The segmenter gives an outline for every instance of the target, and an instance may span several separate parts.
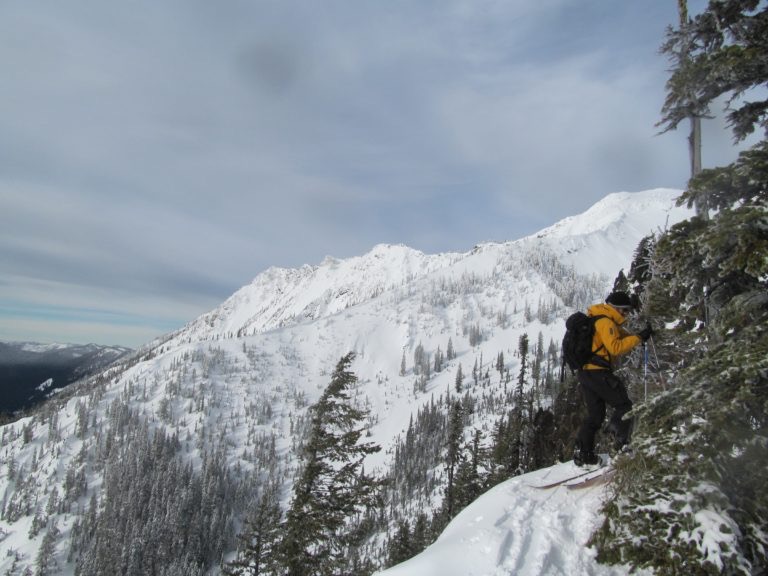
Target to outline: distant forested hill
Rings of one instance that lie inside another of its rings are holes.
[[[33,406],[55,391],[98,370],[102,369],[130,351],[130,349],[116,346],[52,344],[41,344],[25,342],[0,342],[0,414],[8,415]]]

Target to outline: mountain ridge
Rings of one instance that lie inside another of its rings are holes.
[[[464,253],[452,252],[428,254],[401,244],[378,244],[365,254],[341,260],[328,255],[319,265],[306,264],[298,268],[270,267],[237,291],[222,304],[184,327],[181,332],[187,335],[196,332],[214,332],[221,336],[239,336],[262,332],[305,320],[315,320],[361,303],[404,284],[465,261],[485,251],[503,251],[517,245],[526,245],[543,242],[559,257],[575,266],[611,275],[628,264],[627,257],[607,258],[607,250],[599,250],[606,231],[616,235],[615,242],[634,243],[663,224],[657,221],[662,213],[678,221],[687,214],[687,209],[673,206],[679,190],[660,188],[640,193],[621,192],[609,195],[579,215],[568,217],[537,233],[520,239],[500,243],[492,242],[481,243]],[[621,232],[621,226],[627,226],[627,213],[645,213],[652,226],[644,219],[630,222],[633,230]],[[586,249],[601,252],[601,257],[587,263],[576,257]],[[622,204],[631,206],[622,211]],[[211,334],[200,339],[212,339]]]

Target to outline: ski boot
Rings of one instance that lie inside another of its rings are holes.
[[[575,464],[580,467],[585,466],[593,466],[601,463],[600,457],[591,450],[582,450],[581,446],[577,444],[573,459]]]

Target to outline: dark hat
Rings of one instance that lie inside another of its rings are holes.
[[[614,291],[606,298],[605,302],[613,306],[620,307],[630,308],[634,307],[634,306],[630,297],[626,292],[620,291]]]

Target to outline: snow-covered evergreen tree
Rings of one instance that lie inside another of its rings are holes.
[[[464,423],[463,407],[460,401],[456,400],[451,404],[448,425],[448,435],[446,449],[446,465],[447,483],[443,505],[444,515],[450,520],[456,512],[457,497],[456,492],[456,477],[461,457]]]
[[[280,526],[282,516],[278,500],[277,487],[273,484],[268,484],[264,489],[255,508],[247,517],[245,529],[240,536],[241,546],[236,559],[225,566],[222,573],[226,576],[271,576],[278,574],[277,557],[278,545],[282,538]]]
[[[362,469],[363,460],[368,455],[378,451],[379,447],[371,443],[361,443],[366,413],[351,404],[352,388],[358,378],[348,369],[355,356],[350,352],[338,362],[329,384],[320,399],[312,408],[311,428],[304,452],[303,470],[294,486],[294,496],[283,527],[283,538],[280,550],[280,562],[283,572],[290,576],[326,576],[350,573],[345,570],[349,545],[348,523],[354,515],[374,503],[378,485],[377,481]]]
[[[601,560],[653,567],[660,574],[764,574],[768,569],[768,495],[764,489],[768,460],[768,212],[768,143],[763,140],[727,167],[705,170],[692,180],[679,202],[696,202],[709,208],[709,218],[699,217],[678,224],[659,237],[652,254],[644,295],[645,311],[658,331],[652,342],[668,389],[637,411],[636,456],[623,462],[616,486],[617,496],[606,507],[607,519],[595,538]],[[674,91],[678,81],[693,87],[702,107],[721,95],[737,97],[749,88],[768,84],[768,44],[768,9],[764,2],[713,1],[688,30],[699,49],[688,70],[673,74],[665,121],[678,122],[680,95]],[[728,115],[737,139],[766,124],[768,101],[745,103]]]

